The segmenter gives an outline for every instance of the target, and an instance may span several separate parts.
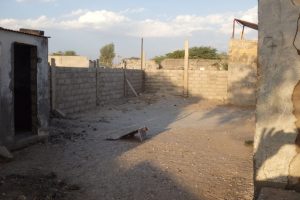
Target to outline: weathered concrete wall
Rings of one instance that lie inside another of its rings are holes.
[[[50,62],[54,60],[55,64],[55,66],[63,67],[67,67],[70,66],[74,68],[75,67],[94,67],[94,64],[90,63],[89,59],[87,57],[81,56],[48,56],[48,58],[49,62]]]
[[[38,134],[40,135],[44,134],[48,127],[49,113],[50,109],[48,69],[48,42],[47,38],[33,36],[31,35],[8,31],[0,30],[0,143],[11,145],[14,141],[14,102],[13,95],[14,85],[13,58],[13,45],[15,42],[35,46],[37,47],[37,55],[38,59],[37,66],[37,100]]]
[[[256,95],[257,73],[257,41],[241,40],[234,39],[230,41],[229,50],[228,81],[228,99],[231,104],[245,106],[252,105],[256,105]]]
[[[298,22],[300,10],[299,1],[273,0],[259,0],[259,7],[259,73],[258,91],[257,100],[256,129],[254,145],[254,152],[255,184],[257,191],[264,185],[287,188],[299,188],[300,176],[300,156],[299,115],[300,111],[299,106],[300,59],[299,48],[300,39],[298,30],[299,26]]]
[[[52,94],[53,96],[52,101],[54,101],[54,107],[62,111],[67,114],[77,113],[95,109],[97,105],[102,105],[107,102],[117,100],[126,96],[134,96],[128,85],[124,79],[124,70],[122,69],[83,68],[61,67],[52,67],[52,71],[55,75],[52,74],[52,81],[54,81],[54,85],[52,87]],[[142,91],[143,71],[139,70],[126,70],[126,76],[138,94]]]
[[[189,96],[200,97],[206,99],[212,99],[227,100],[227,71],[216,71],[194,70],[189,70],[188,81],[188,92]],[[183,95],[183,70],[145,70],[145,83],[146,91],[152,93],[158,92],[163,93],[179,95]]]

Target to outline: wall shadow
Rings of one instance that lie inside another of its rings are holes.
[[[260,141],[256,151],[257,154],[264,155],[259,157],[254,160],[254,168],[259,169],[254,171],[255,189],[255,197],[257,198],[260,191],[263,187],[268,187],[281,188],[290,190],[294,190],[300,193],[300,177],[295,177],[290,174],[286,176],[277,176],[272,178],[268,178],[262,181],[258,180],[255,180],[256,175],[258,170],[264,171],[266,170],[266,173],[272,169],[264,169],[264,165],[268,160],[273,158],[284,146],[289,145],[295,145],[295,136],[298,131],[292,132],[286,132],[282,130],[277,130],[274,128],[268,129],[263,129],[259,139],[258,140]],[[280,166],[286,166],[285,160],[283,158],[281,163],[274,163],[274,169],[276,169],[275,165]],[[289,166],[288,172],[291,173],[291,165],[294,163],[290,162],[288,168]],[[296,154],[292,160],[294,160],[298,155]]]
[[[175,122],[189,117],[194,111],[183,112],[184,109],[195,103],[199,103],[203,100],[202,96],[187,98],[182,98],[183,89],[175,84],[172,79],[160,80],[162,85],[166,86],[164,92],[157,95],[157,97],[164,102],[161,107],[155,107],[155,103],[158,99],[152,99],[142,95],[140,97],[120,100],[120,105],[106,104],[90,112],[79,115],[70,115],[70,118],[64,119],[52,119],[52,134],[62,135],[63,141],[50,145],[49,151],[38,146],[28,150],[28,155],[23,157],[16,157],[21,161],[16,160],[16,164],[10,162],[0,169],[0,173],[9,173],[12,169],[21,173],[26,173],[27,170],[31,170],[39,166],[42,170],[47,172],[51,170],[55,171],[59,176],[64,177],[72,181],[77,181],[82,188],[82,194],[77,199],[191,199],[206,200],[210,194],[206,193],[199,188],[199,193],[195,194],[191,191],[172,174],[166,169],[163,169],[151,161],[144,161],[135,163],[135,165],[129,167],[120,162],[120,157],[125,156],[131,151],[136,151],[141,147],[150,143],[163,133],[167,132],[171,129],[171,125]],[[143,143],[140,143],[135,140],[117,141],[113,142],[104,140],[113,132],[119,131],[125,128],[145,126],[149,128],[149,139]],[[215,115],[221,115],[220,120],[221,124],[231,123],[239,118],[246,118],[247,113],[241,113],[237,110],[224,114],[225,110],[220,106],[207,113],[203,119],[212,117]],[[111,108],[111,112],[115,112],[116,121],[110,120],[106,121],[101,114],[104,108]],[[119,116],[123,114],[133,115],[139,116],[130,121],[125,121]],[[91,71],[85,75],[87,79],[90,76],[95,78],[94,69],[87,69]],[[168,92],[178,95],[174,101],[168,99]],[[76,75],[72,74],[65,75],[63,70],[63,75],[59,79],[64,79],[69,75],[77,81]],[[106,88],[113,82],[108,79],[105,79]],[[144,106],[153,106],[153,109],[143,110]],[[158,151],[153,151],[154,156],[158,156],[162,152]],[[128,107],[129,104],[133,105],[137,108]],[[84,80],[78,84],[86,84]],[[90,85],[94,85],[97,81],[93,81]],[[192,165],[192,163],[184,163],[187,165]],[[142,156],[147,152],[141,152]],[[180,160],[176,160],[175,163],[180,162]]]

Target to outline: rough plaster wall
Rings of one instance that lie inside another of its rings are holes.
[[[11,42],[8,40],[4,40],[7,34],[0,32],[1,43],[0,64],[0,119],[0,143],[6,144],[7,143],[12,143],[14,134],[13,129],[13,115],[12,111],[13,105],[13,99],[11,76],[12,76],[11,55]]]
[[[246,106],[251,105],[256,105],[256,95],[257,73],[257,41],[241,40],[231,40],[229,47],[229,55],[228,78],[228,96],[230,104]]]
[[[48,56],[48,60],[51,61],[51,59],[54,59],[55,63],[55,66],[65,67],[69,67],[70,66],[74,68],[75,67],[90,67],[90,63],[88,58],[83,56]]]
[[[0,89],[0,143],[11,144],[13,141],[14,132],[14,128],[13,103],[13,43],[15,42],[27,44],[37,46],[37,54],[39,62],[37,64],[37,98],[38,106],[37,104],[38,130],[39,135],[45,134],[48,127],[50,106],[49,92],[48,61],[48,43],[46,38],[38,37],[31,36],[12,32],[0,31],[1,54],[0,65],[0,81],[1,79]]]
[[[300,79],[300,58],[295,47],[300,42],[299,31],[297,35],[298,20],[300,9],[298,2],[290,0],[259,0],[259,76],[256,121],[256,129],[254,147],[254,151],[255,185],[257,190],[264,185],[279,187],[286,187],[291,188],[299,185],[300,170],[300,166],[298,150],[296,143],[298,133],[296,123],[297,107],[297,88],[295,89]]]

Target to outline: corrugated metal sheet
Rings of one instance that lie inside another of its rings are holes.
[[[254,23],[248,22],[243,20],[237,19],[234,20],[244,26],[254,29],[254,30],[258,30],[258,25]]]

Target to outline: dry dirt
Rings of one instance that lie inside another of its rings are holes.
[[[151,199],[156,200],[177,199],[187,200],[191,199],[206,200],[251,200],[253,191],[252,174],[252,146],[245,145],[245,141],[252,140],[254,132],[254,110],[250,108],[240,108],[224,105],[219,102],[204,101],[196,98],[188,99],[178,97],[159,95],[144,95],[136,99],[131,99],[101,107],[97,110],[65,119],[53,119],[51,123],[51,136],[48,142],[37,144],[25,149],[13,153],[15,158],[10,163],[0,163],[0,199],[34,199],[41,199],[108,200],[112,199],[144,200]],[[147,140],[141,143],[137,139],[113,141],[105,141],[106,137],[142,126],[148,126]],[[47,198],[40,197],[34,194],[46,195]]]

